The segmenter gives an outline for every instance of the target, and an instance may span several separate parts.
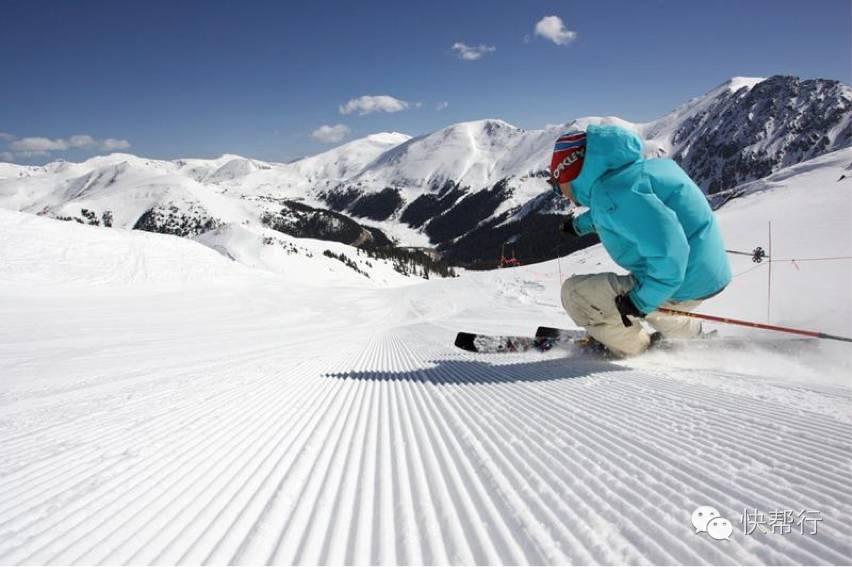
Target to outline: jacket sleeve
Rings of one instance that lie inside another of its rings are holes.
[[[594,233],[596,232],[596,230],[589,210],[573,218],[573,226],[578,236],[581,236]]]
[[[640,185],[618,197],[616,209],[610,214],[614,225],[624,239],[635,247],[636,252],[645,269],[639,273],[633,272],[638,284],[628,293],[630,298],[639,310],[646,314],[652,312],[671,297],[680,287],[685,276],[690,248],[684,231],[675,213],[664,204],[649,187]]]

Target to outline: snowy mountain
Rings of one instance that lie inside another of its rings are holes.
[[[568,275],[616,268],[599,245],[544,263],[416,283],[373,261],[375,278],[368,279],[322,251],[331,247],[370,269],[354,248],[231,223],[193,239],[56,221],[0,209],[0,563],[12,565],[330,564],[419,565],[480,564],[735,564],[850,564],[852,429],[849,345],[837,343],[725,349],[714,343],[617,362],[586,358],[569,349],[492,356],[459,351],[451,346],[457,330],[528,335],[539,325],[573,327],[559,304],[559,281]],[[726,291],[702,304],[700,312],[852,335],[852,243],[849,226],[852,149],[847,148],[789,167],[744,187],[742,196],[717,211],[726,244],[734,250],[769,249],[767,223],[772,221],[772,294],[768,297],[769,264],[732,255],[735,278]],[[697,531],[689,519],[698,506],[713,506],[734,528],[726,541]],[[709,325],[724,335],[758,338],[776,336],[748,329]]]
[[[385,247],[393,240],[398,246],[435,248],[447,261],[458,265],[492,267],[505,247],[524,262],[540,261],[590,244],[593,240],[564,241],[555,233],[564,204],[550,195],[544,179],[553,141],[564,128],[584,128],[591,123],[614,123],[633,130],[644,139],[647,156],[672,156],[710,193],[719,195],[717,204],[729,199],[735,186],[765,177],[780,169],[852,144],[852,88],[834,81],[775,76],[768,79],[735,78],[650,123],[632,123],[617,117],[583,117],[545,130],[523,130],[498,119],[460,123],[414,139],[399,133],[376,134],[289,164],[263,162],[229,154],[213,160],[190,159],[155,161],[121,153],[97,158],[78,164],[59,162],[37,167],[0,164],[0,206],[90,224],[97,223],[191,237],[230,223],[265,226],[296,237],[320,238],[363,247]]]
[[[536,261],[552,256],[560,204],[549,198],[543,178],[553,141],[563,129],[583,129],[592,123],[614,124],[633,130],[645,141],[646,156],[673,156],[710,194],[766,176],[782,167],[852,144],[852,88],[837,82],[776,76],[766,79],[736,77],[654,122],[632,123],[616,117],[583,117],[549,130],[525,131],[495,119],[454,125],[443,130],[411,140],[391,150],[325,198],[330,205],[353,215],[383,221],[398,221],[422,230],[448,258],[464,265],[496,257],[502,244],[509,244],[524,261]]]
[[[731,87],[702,103],[700,109],[689,108],[672,135],[673,157],[711,194],[766,176],[782,167],[789,166],[852,144],[852,88],[835,81],[817,80],[800,81],[794,77],[775,76],[759,82],[734,82]]]
[[[358,174],[369,164],[386,152],[412,138],[405,134],[393,132],[374,134],[342,145],[326,152],[294,162],[295,169],[303,175],[308,183],[327,181],[333,181],[352,177]]]

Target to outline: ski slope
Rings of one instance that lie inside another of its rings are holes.
[[[529,334],[539,325],[570,326],[557,300],[560,275],[613,269],[603,250],[596,247],[553,262],[412,284],[410,280],[335,280],[311,258],[296,256],[310,275],[299,278],[272,260],[258,261],[243,232],[214,234],[204,242],[55,221],[4,211],[0,224],[0,553],[1,564],[618,564],[844,564],[852,562],[852,383],[852,352],[845,343],[777,352],[760,348],[657,353],[617,363],[586,359],[565,351],[492,356],[454,350],[451,343],[457,330]],[[718,213],[731,248],[766,247],[767,223],[773,221],[775,256],[852,256],[848,217],[852,209],[852,179],[837,181],[852,161],[852,150],[842,150],[778,174]],[[848,262],[780,262],[774,266],[770,321],[852,335],[852,265]],[[726,292],[701,306],[708,313],[766,320],[766,269],[733,257],[735,280]],[[818,512],[818,534],[743,532],[743,510]],[[735,526],[730,539],[719,541],[694,530],[689,517],[698,506],[713,506]],[[724,334],[755,334],[725,327]]]

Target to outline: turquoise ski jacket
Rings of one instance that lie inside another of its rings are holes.
[[[642,159],[640,138],[621,127],[590,125],[586,132],[586,153],[580,174],[571,184],[576,202],[590,209],[574,219],[574,227],[578,234],[597,233],[603,245],[614,261],[633,275],[637,283],[628,295],[638,309],[648,314],[667,301],[702,299],[721,291],[731,280],[731,271],[720,230],[703,192],[675,162],[669,159]]]

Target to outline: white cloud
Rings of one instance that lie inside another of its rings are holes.
[[[346,125],[340,124],[334,125],[336,126],[323,125],[312,133],[312,137],[317,140],[324,143],[334,143],[342,141],[351,130]]]
[[[461,42],[456,42],[451,49],[457,52],[458,56],[460,59],[469,61],[478,60],[486,54],[496,51],[496,47],[482,44],[478,46],[469,46]]]
[[[130,148],[131,144],[127,140],[119,139],[108,138],[100,142],[100,147],[104,150],[111,151]]]
[[[449,107],[449,103],[446,101],[442,101],[436,104],[436,111],[442,111]]]
[[[567,45],[577,38],[577,32],[565,29],[563,21],[557,16],[548,16],[541,19],[535,26],[535,34],[551,41],[558,45]]]
[[[16,138],[14,135],[4,132],[0,132],[0,140],[6,141],[10,141],[15,139]]]
[[[10,148],[18,152],[38,152],[63,151],[68,149],[68,143],[64,140],[60,139],[52,140],[48,138],[40,137],[27,137],[10,143]]]
[[[69,138],[68,143],[69,146],[77,148],[90,146],[95,145],[96,141],[92,136],[86,135],[74,135]]]
[[[10,162],[10,163],[14,161],[14,154],[11,152],[0,152],[0,162]]]
[[[130,144],[127,140],[110,138],[99,140],[87,134],[76,134],[67,139],[53,139],[42,137],[28,137],[13,141],[9,146],[19,157],[34,157],[47,155],[51,152],[66,151],[73,148],[94,148],[105,151],[111,151],[130,148]]]
[[[340,114],[350,114],[357,111],[359,115],[363,115],[375,112],[386,112],[390,113],[397,112],[407,109],[409,105],[407,102],[387,95],[380,95],[378,96],[362,96],[356,99],[352,99],[345,104],[339,107]]]

